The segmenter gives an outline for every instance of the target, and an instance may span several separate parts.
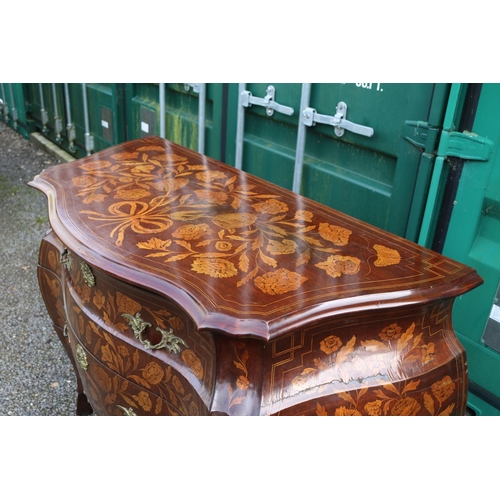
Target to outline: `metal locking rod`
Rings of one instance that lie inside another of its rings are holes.
[[[305,152],[306,136],[306,127],[303,120],[299,120],[298,129],[296,151],[294,170],[293,185],[292,189],[295,194],[300,194],[303,171],[303,164]],[[308,107],[311,93],[311,83],[302,83],[300,110]]]
[[[238,105],[237,119],[236,138],[235,165],[236,169],[242,170],[243,146],[244,131],[245,119],[245,115],[244,106]],[[238,88],[238,95],[241,96],[245,91],[245,83],[239,83]],[[241,103],[241,97],[240,98],[240,105]]]
[[[166,138],[165,135],[166,120],[165,115],[165,83],[159,83],[159,95],[160,117],[160,137],[164,139]]]
[[[314,108],[306,107],[302,113],[302,120],[305,125],[312,126],[318,123],[326,124],[335,127],[335,134],[339,137],[343,137],[345,130],[361,135],[369,137],[373,136],[374,132],[373,128],[351,122],[346,119],[347,111],[347,103],[340,101],[336,107],[337,113],[333,116],[318,114]]]
[[[49,121],[48,112],[45,108],[43,89],[43,87],[41,83],[38,84],[39,88],[40,102],[41,110],[40,108],[42,127],[42,133],[46,134],[49,130],[47,126],[47,125]]]
[[[63,124],[61,116],[59,114],[59,108],[57,98],[56,84],[52,82],[52,91],[54,107],[54,127],[56,134],[56,139],[57,143],[62,141],[61,133],[63,129]]]
[[[66,128],[69,144],[69,150],[73,153],[77,151],[77,149],[74,144],[74,142],[76,139],[76,131],[74,123],[72,122],[71,111],[71,104],[68,84],[64,82],[64,90],[66,106],[67,122]]]
[[[198,151],[200,154],[204,154],[205,144],[205,131],[206,99],[206,83],[184,83],[184,87],[187,92],[191,87],[194,92],[199,94],[198,118]]]
[[[0,86],[2,93],[2,102],[1,107],[4,117],[4,119],[7,123],[8,119],[9,109],[5,94],[4,84],[2,83],[1,82]]]
[[[89,111],[87,97],[87,91],[86,84],[82,83],[83,106],[84,110],[85,135],[85,145],[87,153],[87,157],[91,155],[94,148],[94,138],[90,131],[89,115]]]
[[[18,125],[17,120],[18,122],[18,112],[15,106],[15,100],[13,90],[12,83],[8,83],[9,87],[11,103],[10,114],[13,121],[14,122],[13,127],[17,130]]]
[[[266,95],[264,98],[254,97],[249,91],[245,90],[241,92],[240,97],[240,102],[242,106],[247,107],[254,105],[262,106],[266,108],[266,112],[268,116],[272,116],[275,111],[289,116],[293,115],[294,111],[293,108],[279,104],[275,100],[275,90],[274,86],[270,85],[266,91]]]

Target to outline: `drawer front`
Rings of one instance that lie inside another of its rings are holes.
[[[69,331],[70,343],[77,366],[78,372],[86,395],[95,413],[102,416],[117,416],[121,415],[136,416],[156,415],[161,416],[173,416],[182,415],[181,410],[171,403],[164,400],[151,392],[110,370],[96,359],[78,340],[70,327]]]
[[[48,313],[54,325],[63,328],[66,321],[64,307],[63,286],[58,276],[53,272],[39,265],[37,271],[40,291]]]
[[[51,229],[43,238],[40,246],[39,255],[39,265],[48,269],[61,277],[64,264],[69,262],[67,259],[67,253],[65,248],[61,241],[57,238]]]
[[[158,350],[148,349],[126,328],[117,328],[124,325],[108,324],[87,310],[74,289],[67,285],[66,292],[68,323],[80,343],[103,365],[113,372],[155,394],[177,408],[177,412],[182,415],[206,415],[212,397],[203,384],[205,379],[204,364],[187,345],[179,345],[179,352],[169,352],[165,349]],[[206,401],[201,397],[205,396]]]
[[[265,376],[263,414],[301,415],[462,415],[465,410],[467,391],[467,370],[465,352],[453,332],[451,325],[451,301],[444,301],[427,307],[408,309],[397,314],[384,312],[360,315],[353,319],[330,321],[302,329],[272,342],[267,351],[268,372]]]
[[[210,400],[213,390],[215,371],[215,344],[211,334],[196,330],[190,318],[172,301],[114,278],[95,267],[91,267],[77,255],[71,252],[72,265],[69,274],[69,285],[76,301],[81,304],[91,317],[96,317],[111,330],[122,333],[128,337],[138,340],[144,349],[167,355],[167,358],[177,362],[180,358],[183,369],[190,372],[203,387],[202,391]],[[137,334],[137,327],[144,329],[141,335]]]
[[[42,240],[39,253],[39,263],[37,271],[40,290],[47,310],[54,325],[64,329],[65,320],[63,288],[61,278],[63,274],[63,264],[60,260],[65,258],[63,245],[54,235],[51,230]]]

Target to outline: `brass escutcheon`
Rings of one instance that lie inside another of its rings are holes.
[[[85,370],[89,369],[88,368],[88,362],[86,354],[84,350],[81,346],[82,345],[77,345],[76,350],[76,357],[77,361],[81,367]]]
[[[83,261],[81,261],[80,264],[81,269],[83,274],[84,280],[88,287],[90,288],[95,286],[95,278],[89,266]]]
[[[72,262],[72,257],[70,252],[66,247],[61,254],[60,259],[60,263],[69,271],[71,270]]]

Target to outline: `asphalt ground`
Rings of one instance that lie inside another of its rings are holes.
[[[45,195],[26,184],[43,170],[59,161],[54,157],[0,121],[0,326],[0,416],[45,416],[74,415],[76,407],[76,377],[72,366],[53,328],[39,290],[37,275],[38,252],[41,239],[50,228]]]

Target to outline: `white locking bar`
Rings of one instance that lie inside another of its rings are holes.
[[[275,111],[289,116],[293,115],[294,111],[293,108],[279,104],[275,100],[275,87],[271,85],[266,89],[266,95],[264,98],[254,97],[248,90],[243,90],[240,95],[240,102],[242,106],[249,107],[252,105],[258,105],[266,108],[266,112],[268,116],[272,116]]]

